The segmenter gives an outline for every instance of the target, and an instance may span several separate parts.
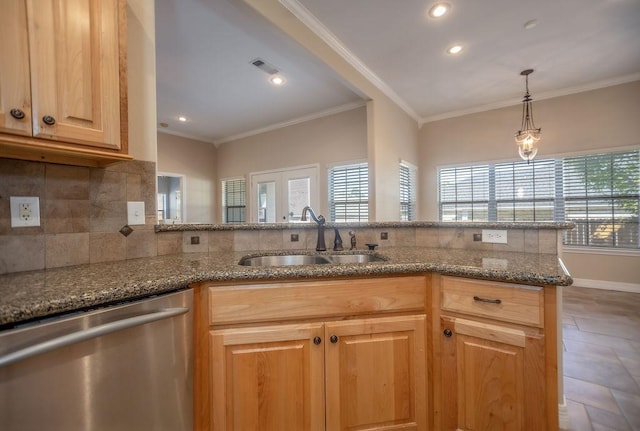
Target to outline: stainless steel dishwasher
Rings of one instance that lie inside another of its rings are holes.
[[[190,289],[96,310],[80,312],[0,332],[0,428],[4,431],[58,430],[71,431],[173,431],[192,430],[193,419],[192,382],[193,378],[192,317],[193,294]]]

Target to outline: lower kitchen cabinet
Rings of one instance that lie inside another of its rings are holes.
[[[323,332],[322,324],[309,324],[230,329],[210,332],[212,391],[212,430],[324,430],[325,409],[324,384],[324,346],[322,342]]]
[[[517,431],[546,429],[546,419],[544,414],[545,386],[544,371],[543,336],[517,329],[465,319],[441,316],[442,353],[441,358],[442,382],[443,429],[467,431],[486,430],[510,430]]]
[[[434,319],[433,317],[434,369],[435,429],[445,431],[558,431],[558,407],[557,340],[555,291],[553,287],[529,286],[434,275],[435,285],[441,288],[433,290]]]
[[[317,323],[297,324],[217,330],[210,331],[212,392],[212,430],[247,430],[284,431],[327,430],[427,430],[426,391],[425,315],[418,315]]]
[[[382,430],[425,431],[429,429],[426,298],[427,276],[382,277],[245,284],[205,284],[197,287],[196,323],[195,420],[197,430],[220,431],[303,431]]]
[[[367,319],[341,322],[329,322],[325,324],[325,342],[326,406],[327,430],[427,430],[427,396],[425,337],[426,325],[426,315]]]

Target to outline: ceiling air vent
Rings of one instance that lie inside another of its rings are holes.
[[[253,60],[252,59],[251,64],[252,64],[264,72],[270,75],[273,75],[279,73],[279,70],[274,67],[263,60],[259,58],[257,58]]]

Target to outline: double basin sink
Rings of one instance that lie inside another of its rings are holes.
[[[248,266],[284,266],[301,265],[332,264],[352,264],[382,262],[387,260],[378,254],[353,253],[351,254],[297,254],[275,255],[249,256],[245,256],[239,261],[239,265]]]

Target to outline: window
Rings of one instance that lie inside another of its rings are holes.
[[[625,248],[640,248],[638,236],[638,208],[640,200],[640,150],[624,152],[577,156],[554,159],[537,160],[529,165],[524,162],[502,163],[438,169],[440,221],[570,221],[576,223],[576,229],[565,232],[564,245]]]
[[[330,221],[339,222],[368,221],[368,163],[361,163],[337,166],[333,167],[329,169],[329,203]]]
[[[565,244],[570,245],[599,246],[622,248],[638,248],[638,206],[640,199],[640,151],[622,153],[614,153],[564,158],[563,163],[564,176],[563,180],[565,219],[576,223],[576,229],[565,233]]]
[[[439,217],[441,221],[488,221],[489,195],[489,166],[484,164],[479,166],[458,167],[439,170]]]
[[[245,178],[237,178],[233,179],[222,180],[222,206],[223,212],[222,217],[223,223],[245,223],[245,205],[246,193]]]
[[[400,221],[410,221],[415,220],[416,216],[416,167],[406,162],[400,161]]]

